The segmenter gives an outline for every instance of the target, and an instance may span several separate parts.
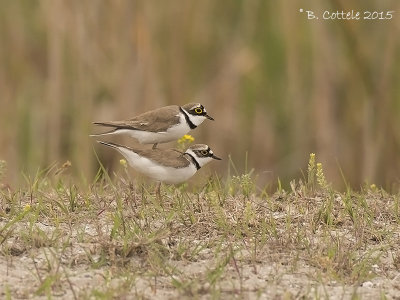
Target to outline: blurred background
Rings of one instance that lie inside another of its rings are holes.
[[[104,165],[111,170],[119,167],[120,154],[96,144],[89,134],[98,131],[90,122],[126,119],[148,110],[167,105],[201,102],[216,122],[206,121],[192,133],[198,143],[208,143],[217,155],[226,158],[223,162],[210,164],[207,172],[227,173],[229,153],[239,172],[244,171],[247,159],[248,169],[254,168],[260,185],[275,183],[278,177],[286,184],[293,178],[302,178],[302,170],[306,170],[309,155],[312,151],[323,164],[327,179],[339,188],[344,186],[340,171],[356,189],[363,183],[374,183],[391,190],[398,189],[400,163],[400,2],[396,0],[269,1],[265,0],[138,1],[122,0],[111,1],[51,0],[0,0],[0,159],[7,161],[8,169],[6,180],[16,185],[24,174],[31,174],[54,163],[71,162],[70,172],[80,178],[93,178],[98,168],[94,148]],[[308,20],[300,8],[320,14],[324,11],[348,10],[367,11],[395,11],[392,20]],[[134,146],[136,142],[128,139],[113,139]],[[166,148],[176,145],[171,143],[160,146]]]

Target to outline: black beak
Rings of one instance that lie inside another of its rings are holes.
[[[218,157],[213,154],[210,156],[214,159],[218,160],[222,160],[222,159]]]
[[[213,118],[207,114],[206,113],[205,117],[210,120],[213,120],[214,122],[214,118]]]

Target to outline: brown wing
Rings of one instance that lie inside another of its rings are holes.
[[[171,105],[147,112],[128,120],[121,121],[99,122],[95,122],[94,124],[100,125],[108,127],[112,127],[116,129],[125,129],[140,130],[154,132],[165,132],[172,124],[176,124],[179,120],[179,106],[175,105]]]
[[[174,149],[165,149],[167,150],[159,149],[152,149],[150,150],[135,150],[135,152],[142,156],[147,158],[155,162],[163,165],[169,167],[183,168],[188,166],[191,163],[185,158],[184,153]]]

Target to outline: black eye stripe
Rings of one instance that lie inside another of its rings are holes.
[[[208,148],[207,150],[203,149],[203,150],[194,150],[195,153],[199,156],[208,157],[214,155],[209,152],[210,149]],[[203,154],[204,150],[205,152],[207,152]]]
[[[202,106],[196,106],[198,107],[193,107],[193,108],[189,110],[189,113],[196,116],[205,116],[207,113],[204,107]],[[202,110],[198,112],[197,112],[198,110]]]

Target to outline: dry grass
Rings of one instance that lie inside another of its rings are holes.
[[[149,185],[132,184],[127,174],[112,180],[101,172],[89,187],[79,188],[69,182],[68,176],[43,173],[32,179],[20,190],[11,191],[4,187],[0,195],[0,265],[2,270],[0,288],[2,298],[54,297],[84,299],[136,298],[149,299],[182,298],[248,298],[252,299],[345,298],[400,298],[399,197],[372,186],[356,192],[349,189],[344,193],[335,192],[324,179],[322,166],[316,166],[315,159],[310,160],[306,181],[292,181],[290,192],[279,188],[272,196],[256,188],[252,174],[237,174],[225,180],[214,177],[204,186],[192,191],[186,186],[163,186],[164,198],[162,203],[157,203]]]

